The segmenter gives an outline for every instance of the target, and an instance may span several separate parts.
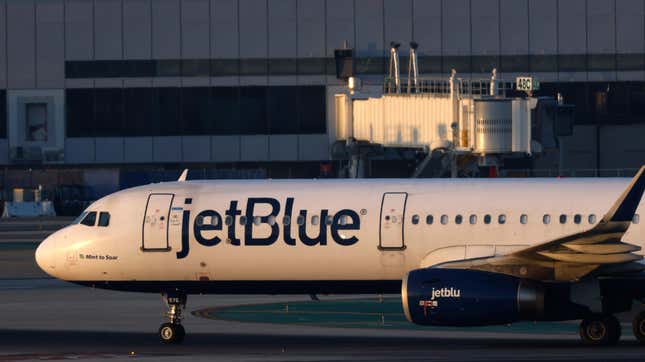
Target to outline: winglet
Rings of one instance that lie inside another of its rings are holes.
[[[621,195],[606,215],[603,217],[602,222],[631,222],[645,190],[645,166],[643,166],[633,178],[629,185]]]
[[[179,182],[183,182],[187,180],[186,179],[188,174],[188,169],[184,169],[177,181]]]

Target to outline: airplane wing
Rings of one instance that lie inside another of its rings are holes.
[[[485,270],[539,280],[568,281],[577,280],[592,272],[603,274],[616,274],[644,270],[645,265],[636,262],[644,257],[633,253],[642,249],[638,246],[621,241],[631,222],[645,190],[645,166],[643,166],[634,177],[626,189],[599,223],[587,230],[524,249],[506,255],[444,263],[436,267],[443,268],[459,268]]]

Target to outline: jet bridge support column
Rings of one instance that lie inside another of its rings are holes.
[[[367,152],[361,148],[359,143],[352,139],[347,140],[347,148],[350,155],[350,161],[348,173],[349,178],[366,178],[366,166],[368,161]]]
[[[349,178],[365,178],[365,165],[368,159],[363,155],[357,154],[353,154],[351,157],[349,169]]]
[[[450,152],[449,156],[450,158],[451,178],[457,178],[458,176],[457,157],[455,153],[454,152]]]

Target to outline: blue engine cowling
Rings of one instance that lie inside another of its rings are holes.
[[[407,274],[402,283],[402,301],[405,314],[409,321],[421,325],[468,326],[503,324],[528,319],[532,320],[539,319],[544,313],[544,293],[541,285],[507,275],[482,271],[458,269],[435,269],[429,268],[413,270]]]

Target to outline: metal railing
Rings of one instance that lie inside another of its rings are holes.
[[[582,168],[559,169],[555,168],[550,168],[548,169],[512,169],[500,170],[499,177],[572,177],[570,178],[579,177],[633,177],[637,172],[639,168],[612,168],[604,169]]]
[[[130,169],[108,168],[94,168],[60,169],[35,169],[31,170],[9,169],[0,170],[0,202],[13,200],[13,190],[17,188],[41,190],[41,199],[53,201],[55,209],[59,215],[76,215],[92,201],[116,191],[127,188],[152,183],[177,180],[183,169]],[[586,169],[551,169],[503,169],[499,171],[499,177],[631,177],[636,174],[638,168]],[[200,168],[191,168],[188,179],[264,179],[276,176],[262,168],[232,169]],[[297,175],[287,176],[283,175],[278,177],[298,177]],[[335,177],[331,173],[328,177]]]
[[[455,88],[460,97],[478,97],[491,95],[491,84],[494,84],[494,94],[497,96],[506,96],[507,92],[516,90],[516,85],[515,81],[501,80],[491,80],[490,78],[474,79],[455,78]],[[450,79],[443,78],[423,77],[418,77],[416,86],[412,85],[410,88],[402,87],[400,93],[397,93],[397,79],[390,77],[384,77],[383,90],[384,94],[422,94],[443,95],[447,96],[450,95],[451,85]],[[407,77],[401,77],[399,81],[402,84],[408,84]]]
[[[41,200],[53,201],[57,215],[77,215],[93,201],[104,196],[122,189],[153,183],[177,180],[183,169],[124,169],[108,167],[104,168],[79,168],[9,169],[0,170],[0,205],[5,201],[14,201],[14,189],[39,190]],[[234,169],[200,168],[191,168],[188,179],[264,179],[268,177],[267,170],[260,168]]]
[[[402,89],[400,94],[421,94],[446,95],[450,95],[450,81],[445,79],[422,78],[418,78],[416,86],[412,85],[410,87],[410,92],[408,93],[408,87]],[[384,80],[384,94],[397,94],[396,82],[394,78],[386,77]],[[402,79],[403,84],[407,84],[407,77]]]

